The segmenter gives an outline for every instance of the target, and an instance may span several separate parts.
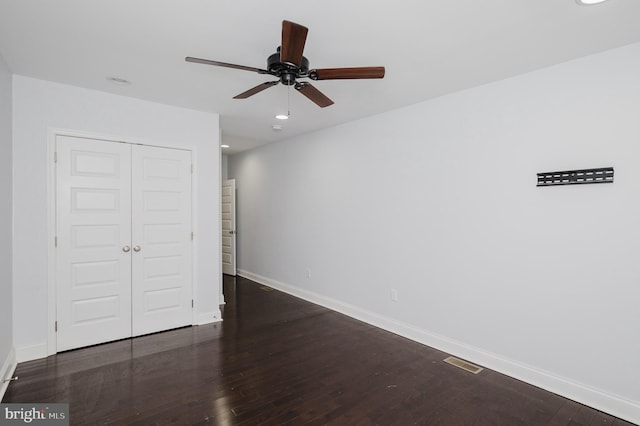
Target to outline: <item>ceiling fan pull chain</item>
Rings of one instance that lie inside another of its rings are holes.
[[[287,89],[287,117],[290,117],[290,101],[291,85],[289,85]]]

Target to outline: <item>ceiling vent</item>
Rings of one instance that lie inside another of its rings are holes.
[[[562,185],[579,184],[602,183],[612,183],[614,180],[614,171],[613,167],[607,167],[605,168],[587,169],[564,171],[537,173],[537,186],[549,186]]]

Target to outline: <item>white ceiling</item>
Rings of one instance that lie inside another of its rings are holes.
[[[199,110],[220,113],[224,141],[231,145],[230,153],[375,114],[608,49],[640,41],[640,0],[613,0],[597,6],[578,6],[574,0],[402,0],[392,2],[373,0],[328,0],[315,2],[298,0],[0,0],[0,53],[14,73]],[[287,110],[287,86],[278,85],[243,101],[231,97],[272,78],[250,72],[184,62],[186,55],[265,69],[266,59],[280,43],[281,22],[284,18],[309,27],[305,53],[313,68],[385,65],[387,74],[383,80],[314,81],[315,86],[336,102],[323,110],[292,89],[290,120],[278,123],[274,116]],[[109,75],[131,80],[130,86],[119,86],[107,81]],[[272,124],[282,124],[282,131],[272,131]]]

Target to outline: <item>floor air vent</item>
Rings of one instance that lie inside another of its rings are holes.
[[[449,357],[443,360],[445,362],[452,365],[474,374],[477,374],[484,370],[483,368],[475,365],[454,357]]]

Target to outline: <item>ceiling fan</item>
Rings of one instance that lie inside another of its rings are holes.
[[[267,69],[263,69],[192,57],[185,57],[186,61],[191,62],[238,69],[271,75],[279,80],[264,82],[234,97],[234,99],[245,99],[279,83],[289,86],[294,86],[294,88],[319,106],[323,108],[333,104],[333,101],[308,82],[297,79],[308,78],[312,80],[363,79],[383,78],[385,73],[385,67],[362,67],[340,68],[309,69],[309,61],[303,54],[304,46],[307,38],[308,28],[290,21],[284,20],[282,26],[282,38],[281,45],[277,49],[276,53],[270,55],[267,60]]]

